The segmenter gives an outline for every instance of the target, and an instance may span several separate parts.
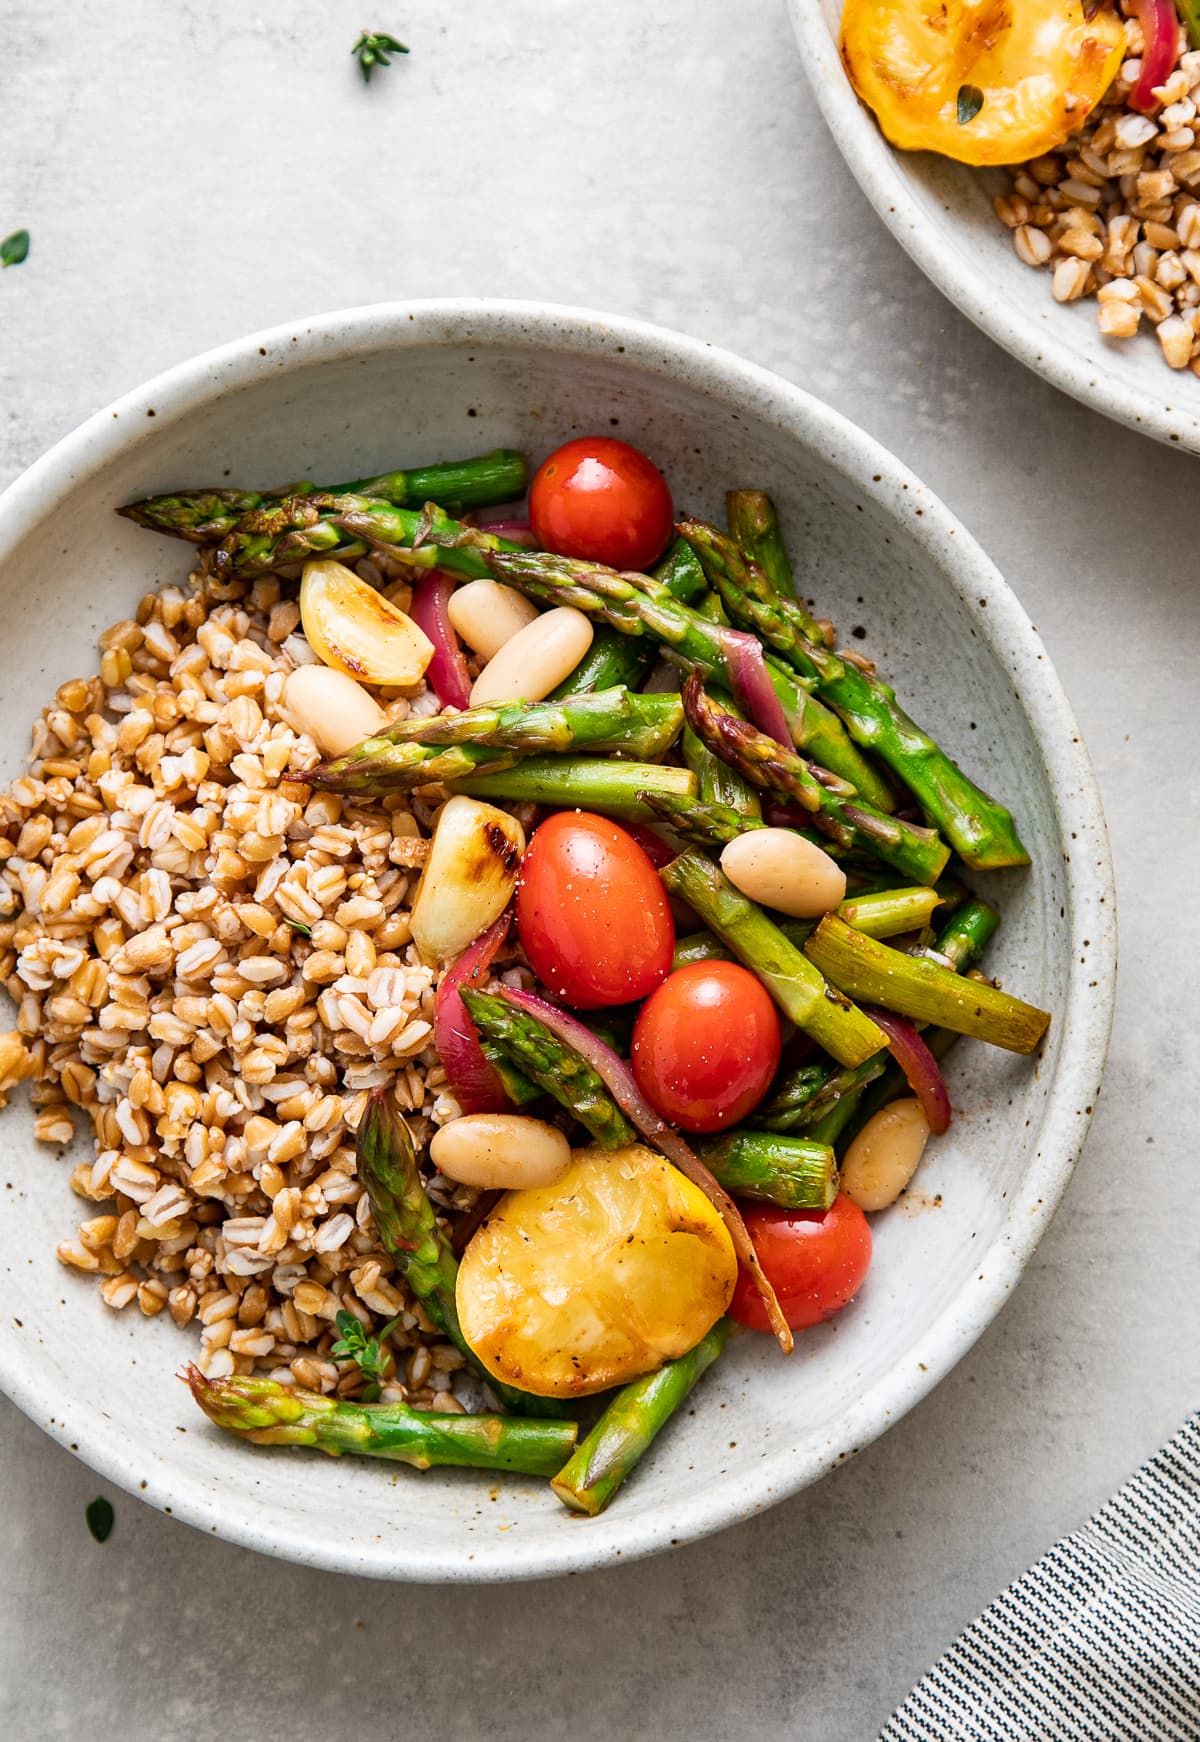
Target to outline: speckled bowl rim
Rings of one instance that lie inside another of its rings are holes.
[[[262,1528],[251,1515],[233,1517],[189,1479],[151,1477],[126,1425],[60,1394],[46,1395],[35,1354],[14,1353],[0,1367],[0,1388],[36,1423],[100,1474],[137,1497],[204,1531],[259,1551],[330,1570],[383,1578],[465,1583],[549,1576],[637,1559],[735,1524],[794,1494],[867,1445],[936,1386],[996,1316],[1044,1232],[1082,1150],[1088,1121],[1076,1111],[1094,1103],[1107,1049],[1115,985],[1115,914],[1111,865],[1099,791],[1071,710],[1039,637],[1012,592],[972,537],[909,470],[855,425],[799,388],[708,343],[630,319],[540,303],[448,299],[372,305],[279,326],[213,350],[169,370],[100,411],[51,449],[0,496],[0,566],[39,517],[145,432],[146,412],[153,407],[160,430],[215,396],[301,364],[335,360],[383,345],[401,349],[441,342],[495,343],[600,358],[624,351],[620,361],[694,385],[814,449],[896,520],[951,579],[976,632],[1010,673],[1045,763],[1062,839],[1077,843],[1065,873],[1071,896],[1070,973],[1054,1092],[1045,1109],[1039,1152],[976,1271],[900,1365],[847,1408],[822,1450],[802,1458],[784,1448],[763,1459],[752,1481],[714,1485],[659,1517],[625,1523],[619,1507],[583,1529],[529,1546],[513,1541],[510,1560],[444,1562],[409,1542],[348,1549],[307,1535],[301,1517],[294,1528]]]
[[[818,0],[786,0],[810,86],[841,155],[880,218],[923,273],[969,320],[1034,373],[1096,412],[1174,447],[1200,453],[1200,414],[1168,399],[1168,384],[1176,378],[1164,369],[1164,392],[1143,391],[1102,368],[1102,360],[1087,361],[1056,337],[1053,327],[1025,314],[991,285],[985,267],[940,247],[938,227],[932,226],[910,188],[902,154],[885,141],[872,116],[852,89]]]

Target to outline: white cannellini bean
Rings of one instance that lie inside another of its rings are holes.
[[[288,676],[284,693],[284,706],[294,726],[309,735],[322,753],[328,756],[341,755],[364,739],[381,731],[387,722],[384,710],[364,688],[347,675],[320,664],[301,665]]]
[[[468,646],[489,662],[508,641],[540,615],[537,606],[513,589],[488,577],[465,583],[451,594],[447,609],[451,624]]]
[[[841,1187],[862,1210],[869,1212],[879,1211],[892,1204],[910,1182],[920,1162],[930,1135],[930,1129],[918,1100],[905,1098],[887,1105],[872,1117],[848,1146],[841,1169]]]
[[[845,898],[846,876],[833,859],[821,849],[789,829],[767,828],[741,834],[723,848],[720,861],[726,876],[744,895],[763,905],[798,918],[815,918],[833,910]]]
[[[519,700],[534,702],[541,700],[573,671],[590,647],[593,636],[593,625],[583,613],[570,607],[561,607],[540,614],[508,640],[478,676],[470,694],[472,706]]]
[[[430,1145],[430,1156],[444,1175],[457,1182],[487,1189],[525,1189],[552,1185],[565,1173],[571,1162],[571,1150],[563,1133],[547,1123],[521,1115],[475,1114],[460,1117],[436,1131]]]

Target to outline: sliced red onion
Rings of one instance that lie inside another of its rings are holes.
[[[477,523],[481,530],[526,549],[538,549],[538,543],[530,523],[526,520],[514,518],[502,518],[487,520],[477,516]]]
[[[464,653],[448,614],[448,603],[456,584],[455,577],[434,568],[421,578],[415,589],[409,615],[433,645],[434,653],[425,675],[428,683],[442,705],[464,710],[470,706],[471,683]]]
[[[556,1037],[581,1055],[606,1085],[619,1106],[639,1132],[699,1188],[718,1211],[730,1235],[738,1259],[751,1274],[783,1352],[791,1353],[793,1338],[772,1287],[765,1274],[738,1208],[679,1132],[665,1122],[643,1095],[628,1064],[574,1016],[533,994],[507,990],[500,995],[508,1002],[544,1024]]]
[[[1127,99],[1130,106],[1144,113],[1154,113],[1160,106],[1160,100],[1154,96],[1154,89],[1164,84],[1170,75],[1176,59],[1179,45],[1179,23],[1174,0],[1133,0],[1133,10],[1142,28],[1144,43],[1141,72]]]
[[[730,678],[736,699],[759,729],[783,745],[791,747],[792,740],[785,713],[766,667],[762,645],[754,635],[740,631],[727,631],[722,637]]]
[[[952,1114],[951,1103],[939,1065],[923,1039],[911,1022],[893,1013],[874,1006],[862,1005],[862,1010],[872,1018],[888,1037],[890,1050],[918,1101],[932,1133],[941,1134],[948,1130]]]
[[[474,988],[489,975],[493,960],[506,939],[511,922],[511,910],[507,911],[474,941],[442,977],[435,997],[434,1043],[453,1095],[465,1113],[487,1113],[512,1112],[511,1102],[499,1078],[484,1055],[476,1030],[460,997],[460,987]]]

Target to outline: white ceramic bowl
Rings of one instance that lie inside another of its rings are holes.
[[[300,1562],[387,1578],[481,1580],[552,1574],[646,1554],[742,1519],[809,1483],[872,1439],[934,1386],[998,1311],[1048,1222],[1081,1148],[1105,1053],[1113,983],[1113,906],[1104,824],[1091,771],[1068,706],[1035,632],[1008,588],[969,536],[909,472],[855,427],[792,385],[710,347],[642,324],[545,306],[462,302],[383,306],[336,314],[256,336],[182,365],[95,416],[33,467],[0,500],[0,620],[5,628],[0,773],[19,769],[31,720],[58,682],[95,669],[95,636],[150,588],[185,576],[189,551],[116,518],[118,503],[177,484],[366,475],[403,462],[512,444],[540,455],[571,434],[612,429],[645,447],[665,467],[680,505],[715,516],[728,485],[761,485],[777,499],[807,588],[844,628],[869,627],[863,648],[886,662],[920,717],[992,788],[1012,799],[1035,866],[996,882],[1006,917],[991,961],[1010,986],[1056,1014],[1046,1052],[1036,1064],[976,1046],[959,1048],[950,1073],[959,1119],[928,1159],[909,1203],[876,1220],[876,1263],[860,1300],[835,1323],[803,1336],[790,1363],[764,1338],[739,1339],[606,1516],[583,1522],[559,1509],[544,1484],[409,1470],[236,1444],[207,1425],[173,1375],[195,1345],[168,1321],[106,1311],[91,1281],[60,1268],[53,1249],[79,1218],[66,1164],[33,1143],[28,1109],[17,1104],[0,1118],[0,1272],[0,1384],[37,1424],[115,1482],[197,1527]]]
[[[1200,381],[1189,372],[1169,370],[1149,330],[1127,343],[1105,341],[1097,328],[1094,300],[1060,306],[1051,297],[1049,273],[1022,265],[1014,251],[1010,234],[995,217],[991,202],[1005,184],[999,172],[981,172],[930,154],[898,152],[885,140],[869,110],[857,98],[839,58],[837,39],[843,0],[787,0],[805,69],[832,135],[855,178],[885,224],[929,279],[969,318],[1011,354],[1054,385],[1095,410],[1161,441],[1200,452]]]

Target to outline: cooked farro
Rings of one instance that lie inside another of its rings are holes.
[[[1060,303],[1095,297],[1099,328],[1107,339],[1131,339],[1146,323],[1155,330],[1165,362],[1172,368],[1200,374],[1200,146],[1194,124],[1200,104],[1200,52],[1191,49],[1181,28],[1174,67],[1165,85],[1155,88],[1163,106],[1153,118],[1128,108],[1128,97],[1141,70],[1142,28],[1128,0],[1122,0],[1128,55],[1114,82],[1083,128],[1061,149],[1012,170],[1010,190],[994,200],[997,216],[1012,232],[1015,251],[1024,264],[1051,270],[1051,294]]]
[[[196,573],[187,588],[164,587],[101,637],[100,675],[63,683],[35,726],[29,771],[0,792],[0,979],[16,1005],[15,1026],[0,1035],[0,1106],[20,1081],[31,1080],[37,1139],[67,1146],[80,1118],[93,1134],[94,1160],[74,1164],[69,1183],[91,1211],[57,1248],[63,1263],[98,1278],[103,1303],[199,1328],[201,1369],[211,1377],[262,1370],[285,1382],[352,1397],[364,1383],[357,1365],[330,1357],[339,1309],[377,1330],[400,1315],[389,1344],[400,1369],[382,1395],[444,1410],[460,1408],[449,1387],[463,1359],[437,1335],[378,1242],[356,1175],[353,1136],[369,1088],[389,1081],[418,1132],[457,1114],[430,1043],[435,976],[411,945],[408,908],[438,796],[412,810],[405,798],[347,802],[304,785],[318,752],[280,706],[285,679],[296,664],[298,609],[274,578],[227,586]],[[436,1178],[430,1190],[445,1208],[468,1209],[476,1194]],[[407,714],[413,699],[396,695],[388,717]]]

